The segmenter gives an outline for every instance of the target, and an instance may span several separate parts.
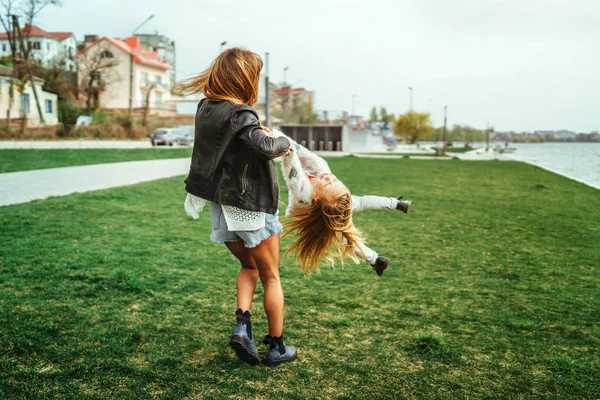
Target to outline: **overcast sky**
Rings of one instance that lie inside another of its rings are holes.
[[[583,132],[600,129],[600,0],[304,0],[300,1],[270,0],[243,1],[229,0],[64,0],[63,8],[47,8],[37,21],[42,28],[53,31],[73,31],[80,41],[86,33],[120,37],[127,36],[152,13],[156,15],[139,33],[158,31],[176,41],[178,78],[188,76],[206,68],[218,52],[220,42],[227,41],[229,46],[242,46],[263,55],[270,51],[270,77],[276,82],[283,81],[283,68],[288,65],[287,82],[315,91],[315,108],[335,114],[336,109],[351,111],[354,93],[356,113],[368,116],[372,106],[385,106],[390,112],[403,113],[409,108],[409,86],[414,88],[414,110],[431,111],[435,125],[443,124],[443,105],[448,104],[448,124],[462,123],[483,129],[488,121],[499,130],[570,129]]]

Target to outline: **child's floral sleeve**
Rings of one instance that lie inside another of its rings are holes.
[[[332,173],[326,161],[300,144],[293,142],[292,146],[297,150],[299,159],[305,171],[311,174],[315,175],[320,172]]]
[[[286,215],[289,215],[290,207],[305,207],[311,204],[313,189],[309,179],[303,169],[298,156],[295,146],[292,146],[292,150],[289,154],[282,156],[282,170],[288,189],[288,194],[289,198],[288,203],[288,207],[286,211]]]

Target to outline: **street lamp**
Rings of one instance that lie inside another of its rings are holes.
[[[444,108],[444,116],[443,135],[443,149],[445,150],[447,146],[447,105],[445,105]]]
[[[226,41],[224,41],[220,43],[220,53],[222,53],[224,49],[224,46],[227,45],[228,42]]]
[[[289,66],[285,66],[287,67],[284,67],[283,72],[283,86],[286,86],[286,77],[287,71],[289,68]]]
[[[134,66],[133,68],[134,60],[134,50],[131,46],[130,57],[130,75],[129,84],[130,88],[129,93],[129,119],[132,115],[133,103],[133,94]],[[152,14],[143,22],[136,28],[132,32],[132,36],[135,36],[136,31],[137,31],[155,16]],[[131,137],[132,128],[133,124],[130,124],[130,135]]]
[[[409,86],[408,88],[410,92],[410,96],[409,111],[413,112],[413,88]]]
[[[265,59],[265,124],[267,127],[270,126],[270,94],[269,71],[269,52],[266,52]]]
[[[133,30],[132,35],[136,35],[134,34],[144,25],[149,21],[154,18],[154,16],[156,15],[152,14],[143,22],[136,28]]]

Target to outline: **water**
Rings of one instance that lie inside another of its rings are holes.
[[[525,143],[521,144],[517,143],[509,143],[509,147],[517,148],[516,152],[509,154],[515,159],[528,162],[587,184],[600,190],[600,143],[549,143],[533,144]]]

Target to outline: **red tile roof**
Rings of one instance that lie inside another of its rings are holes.
[[[22,30],[23,35],[31,37],[43,37],[54,38],[62,41],[74,35],[72,32],[48,32],[34,25],[26,24]],[[0,39],[7,39],[9,35],[5,32],[0,32]]]
[[[78,54],[88,50],[88,49],[104,40],[108,42],[128,54],[134,53],[134,62],[137,63],[160,69],[170,69],[173,67],[161,60],[159,54],[156,52],[150,52],[141,46],[139,37],[134,37],[126,38],[125,41],[118,38],[114,38],[105,36],[95,41],[80,51]]]

